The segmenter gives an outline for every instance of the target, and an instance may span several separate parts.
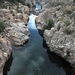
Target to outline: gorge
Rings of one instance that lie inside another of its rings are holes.
[[[0,75],[75,75],[75,36],[75,28],[74,30],[75,24],[75,17],[74,19],[75,13],[75,3],[72,3],[75,1],[69,0],[36,0],[24,0],[25,5],[23,5],[20,3],[16,4],[8,2],[9,1],[4,1],[4,3],[1,3],[0,16],[0,23],[3,22],[5,27],[4,31],[0,33],[0,71]],[[28,22],[28,18],[29,16],[29,20]],[[42,10],[41,8],[42,5]],[[6,61],[6,65],[5,63]]]
[[[30,32],[30,37],[28,43],[22,47],[13,47],[12,55],[10,59],[12,60],[8,60],[6,65],[4,69],[4,75],[75,75],[75,73],[74,73],[72,68],[69,63],[68,63],[63,59],[55,54],[51,52],[50,51],[48,47],[46,46],[45,42],[41,36],[39,34],[35,24],[35,19],[37,16],[32,14],[32,12],[29,17],[28,26],[28,28]],[[9,66],[9,71],[8,69]]]

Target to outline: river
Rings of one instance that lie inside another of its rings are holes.
[[[4,75],[75,75],[73,74],[72,73],[71,68],[68,63],[67,63],[61,58],[53,53],[50,52],[49,49],[44,47],[45,45],[45,41],[44,43],[43,39],[39,34],[35,24],[35,18],[38,16],[31,14],[30,13],[28,24],[28,28],[30,32],[30,38],[27,44],[22,47],[13,47],[12,55],[10,59],[7,63],[8,63],[4,70]]]

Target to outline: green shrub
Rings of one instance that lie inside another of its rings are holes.
[[[58,18],[57,21],[64,21],[64,18],[62,17],[60,18]]]
[[[3,22],[0,21],[0,34],[5,28],[5,27],[3,23]]]
[[[72,10],[68,9],[67,9],[64,11],[68,14],[71,14],[72,12]]]
[[[59,32],[60,29],[60,25],[59,24],[57,28]]]
[[[65,4],[62,2],[58,2],[54,5],[56,6],[60,6],[59,5],[63,6]]]
[[[67,28],[65,28],[64,33],[68,35],[72,34],[74,31]]]
[[[67,26],[71,24],[71,22],[67,20],[64,21],[65,25],[67,25]]]
[[[55,12],[54,15],[55,18],[57,16]]]
[[[75,2],[75,0],[72,1]]]
[[[4,0],[0,0],[0,3],[4,2]]]
[[[29,3],[26,4],[30,9],[31,5],[30,3]]]
[[[8,1],[14,3],[21,2],[19,3],[25,4],[25,0],[0,0],[0,3],[6,1]]]
[[[68,49],[67,54],[67,56],[70,56],[70,52],[71,53]]]
[[[43,27],[45,31],[46,28],[47,29],[51,29],[53,27],[54,23],[55,22],[51,19],[50,18],[47,22],[46,20],[46,24],[48,24]]]
[[[13,10],[10,10],[11,15],[13,12]]]

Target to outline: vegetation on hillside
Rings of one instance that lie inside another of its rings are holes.
[[[0,3],[6,1],[12,2],[15,3],[19,2],[23,4],[25,4],[25,0],[0,0]]]
[[[46,25],[44,26],[44,30],[47,29],[51,29],[53,27],[54,23],[55,22],[51,19],[50,19],[46,21]]]
[[[0,21],[0,34],[5,28],[5,27],[3,23],[3,22]]]
[[[75,2],[75,0],[72,1]]]

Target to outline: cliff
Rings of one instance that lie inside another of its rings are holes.
[[[36,17],[36,21],[37,27],[38,29],[44,31],[43,34],[44,39],[46,42],[46,43],[48,46],[51,52],[53,52],[65,59],[65,60],[71,64],[71,66],[75,68],[75,5],[73,1],[71,0],[65,0],[67,1],[63,0],[58,0],[60,1],[56,0],[56,1],[51,0],[49,1],[44,1],[42,4],[42,10],[43,10],[39,15],[37,19]]]
[[[0,9],[0,22],[2,22],[5,27],[4,31],[0,33],[0,75],[3,75],[3,70],[5,63],[10,57],[12,50],[12,45],[15,46],[20,46],[27,42],[29,38],[29,36],[30,34],[28,29],[26,25],[27,25],[27,23],[30,9],[29,11],[29,8],[27,6],[23,5],[20,3],[17,4],[17,5],[11,2],[11,3],[7,1],[4,1],[4,3],[0,3],[1,4]]]
[[[6,61],[10,58],[11,52],[12,50],[10,41],[8,39],[4,38],[1,36],[0,37],[0,75],[3,75],[3,69]]]

